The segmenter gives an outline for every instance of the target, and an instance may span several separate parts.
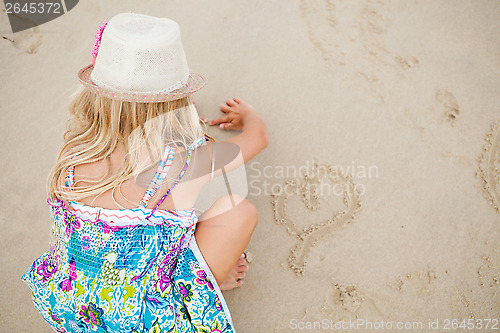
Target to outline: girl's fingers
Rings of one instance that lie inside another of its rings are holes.
[[[210,125],[214,125],[224,123],[228,123],[232,120],[232,116],[231,115],[227,115],[210,121],[209,124]]]
[[[234,126],[234,124],[230,122],[226,122],[228,123],[223,123],[218,126],[222,129],[232,129]]]
[[[220,106],[220,110],[225,113],[227,113],[231,111],[230,107],[229,106],[225,104],[221,104]]]
[[[235,102],[239,104],[242,103],[242,102],[243,101],[238,98],[233,98]]]
[[[237,103],[236,103],[234,99],[228,99],[226,102],[227,105],[230,106],[236,106]]]

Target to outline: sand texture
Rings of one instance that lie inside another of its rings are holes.
[[[269,127],[270,145],[246,166],[250,200],[258,207],[260,221],[249,246],[253,261],[242,288],[224,293],[238,332],[294,332],[293,324],[327,320],[406,321],[421,322],[423,327],[414,332],[437,332],[428,327],[429,320],[440,319],[440,330],[446,319],[500,318],[500,2],[491,0],[465,1],[308,0],[278,1],[176,1],[84,0],[65,15],[36,28],[13,34],[4,12],[0,17],[0,49],[2,88],[0,92],[2,175],[0,185],[1,261],[0,332],[53,332],[33,306],[29,289],[19,279],[31,262],[47,249],[50,229],[49,212],[45,202],[45,180],[60,148],[68,113],[69,95],[79,84],[75,73],[90,62],[96,26],[116,13],[130,11],[171,18],[180,23],[183,41],[191,71],[207,76],[207,86],[195,95],[200,115],[211,119],[219,116],[218,105],[229,97],[240,97],[256,107]],[[234,134],[210,127],[209,134],[221,140]],[[460,327],[457,332],[472,332]]]

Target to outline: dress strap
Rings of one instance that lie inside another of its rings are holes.
[[[171,146],[167,145],[162,155],[161,160],[159,164],[151,182],[140,203],[139,208],[145,208],[151,198],[156,192],[160,187],[166,176],[166,175],[172,164],[173,160],[176,150],[176,148]]]
[[[67,191],[71,191],[74,185],[74,167],[75,166],[71,165],[67,167],[64,183],[65,185],[65,190]]]
[[[166,193],[158,202],[147,217],[146,216],[146,220],[150,220],[149,219],[165,199],[171,192],[180,181],[187,169],[191,160],[193,151],[201,145],[206,141],[210,141],[208,140],[210,139],[205,136],[199,138],[193,143],[188,147],[188,153],[185,164],[178,177],[172,186],[168,189]]]
[[[66,172],[64,180],[64,190],[70,192],[68,191],[72,191],[74,186],[74,165],[72,164],[66,168]],[[79,155],[77,154],[70,158],[70,161],[75,157]]]

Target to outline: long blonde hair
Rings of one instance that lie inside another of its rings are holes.
[[[72,117],[68,122],[67,130],[64,136],[64,143],[56,162],[49,175],[47,187],[49,199],[76,200],[90,196],[96,196],[111,189],[114,197],[114,190],[120,186],[123,182],[137,175],[159,160],[166,144],[187,148],[201,136],[205,135],[196,110],[191,99],[187,97],[175,101],[154,103],[122,102],[97,95],[84,87],[80,87],[73,95],[69,107]],[[91,184],[84,187],[74,186],[70,191],[65,185],[65,178],[68,167],[100,161],[108,158],[119,145],[123,145],[125,149],[124,161],[113,173],[109,167],[106,175],[96,180],[84,180]]]

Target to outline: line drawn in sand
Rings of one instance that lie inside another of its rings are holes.
[[[500,214],[500,134],[500,120],[492,122],[490,132],[487,134],[485,139],[486,143],[483,147],[481,155],[478,161],[478,171],[476,174],[481,180],[483,188],[483,192],[486,198],[495,211]]]
[[[297,276],[302,276],[305,270],[309,253],[316,243],[324,238],[333,234],[341,228],[353,221],[356,214],[361,207],[360,196],[360,190],[355,185],[350,175],[345,175],[339,170],[328,165],[320,165],[314,162],[311,169],[303,175],[303,180],[286,180],[285,184],[279,194],[273,194],[272,204],[273,208],[275,221],[284,226],[290,235],[294,236],[299,240],[299,244],[292,248],[288,259],[289,267],[294,271]],[[334,213],[332,217],[324,221],[306,226],[300,231],[296,221],[289,217],[287,213],[287,203],[290,197],[295,196],[299,196],[307,209],[311,211],[317,210],[321,207],[320,192],[323,188],[322,184],[340,186],[342,190],[344,209]]]

